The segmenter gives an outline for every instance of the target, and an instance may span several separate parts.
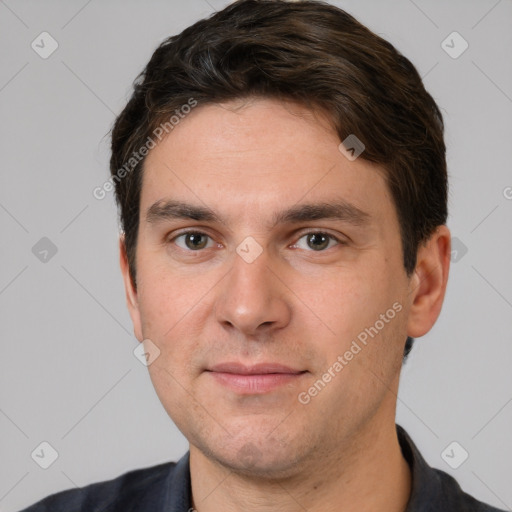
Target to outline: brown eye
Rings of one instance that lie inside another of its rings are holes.
[[[177,245],[183,249],[186,249],[194,251],[200,250],[211,246],[212,244],[208,245],[208,242],[211,241],[209,236],[203,233],[199,232],[186,232],[178,236],[174,239]],[[182,243],[178,243],[179,240]]]
[[[329,245],[330,237],[324,234],[320,233],[314,233],[307,235],[307,240],[308,246],[314,250],[323,250]]]
[[[310,232],[302,236],[297,242],[294,247],[307,250],[312,250],[318,252],[323,251],[335,245],[338,245],[342,243],[334,236],[324,232]],[[302,241],[305,240],[305,243]]]

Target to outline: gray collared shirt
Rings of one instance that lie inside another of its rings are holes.
[[[21,512],[192,512],[191,487],[189,465],[189,452],[176,463],[166,463],[126,473],[112,480],[97,483],[81,488],[63,491],[45,498]],[[445,472],[430,467],[426,462],[404,429],[397,425],[397,432],[402,452],[411,469],[412,479],[411,495],[405,512],[500,512],[499,510],[478,501],[463,491],[455,480]]]

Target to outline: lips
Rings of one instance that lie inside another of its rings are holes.
[[[301,370],[296,370],[284,365],[276,363],[264,363],[248,366],[235,362],[228,362],[215,365],[210,368],[209,371],[222,373],[226,373],[244,375],[278,374],[297,374],[301,373]]]
[[[227,362],[212,366],[206,370],[214,378],[216,382],[240,394],[262,394],[270,392],[298,380],[306,371],[296,369],[277,363],[263,363],[247,366],[237,362]]]

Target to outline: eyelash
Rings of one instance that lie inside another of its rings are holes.
[[[337,237],[325,231],[317,230],[311,230],[313,231],[308,231],[301,234],[296,243],[293,244],[294,246],[303,238],[309,235],[318,234],[326,235],[330,239],[335,241],[337,245],[347,245],[347,243],[341,240]],[[212,237],[206,233],[199,231],[193,230],[189,230],[180,233],[168,241],[171,242],[175,242],[178,238],[183,237],[187,235],[199,235],[206,236],[212,239]],[[180,249],[189,252],[200,252],[205,249],[192,250],[188,249],[184,249],[180,247]],[[323,250],[317,251],[312,250],[309,252],[326,252],[327,248]],[[328,247],[329,249],[333,247]]]

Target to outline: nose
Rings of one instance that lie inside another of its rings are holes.
[[[215,308],[216,320],[226,329],[235,329],[247,336],[255,336],[285,327],[290,322],[291,312],[291,306],[288,300],[287,289],[284,283],[284,276],[279,274],[276,265],[271,262],[267,251],[263,251],[253,262],[246,261],[236,253],[233,257],[233,265],[218,292]]]

